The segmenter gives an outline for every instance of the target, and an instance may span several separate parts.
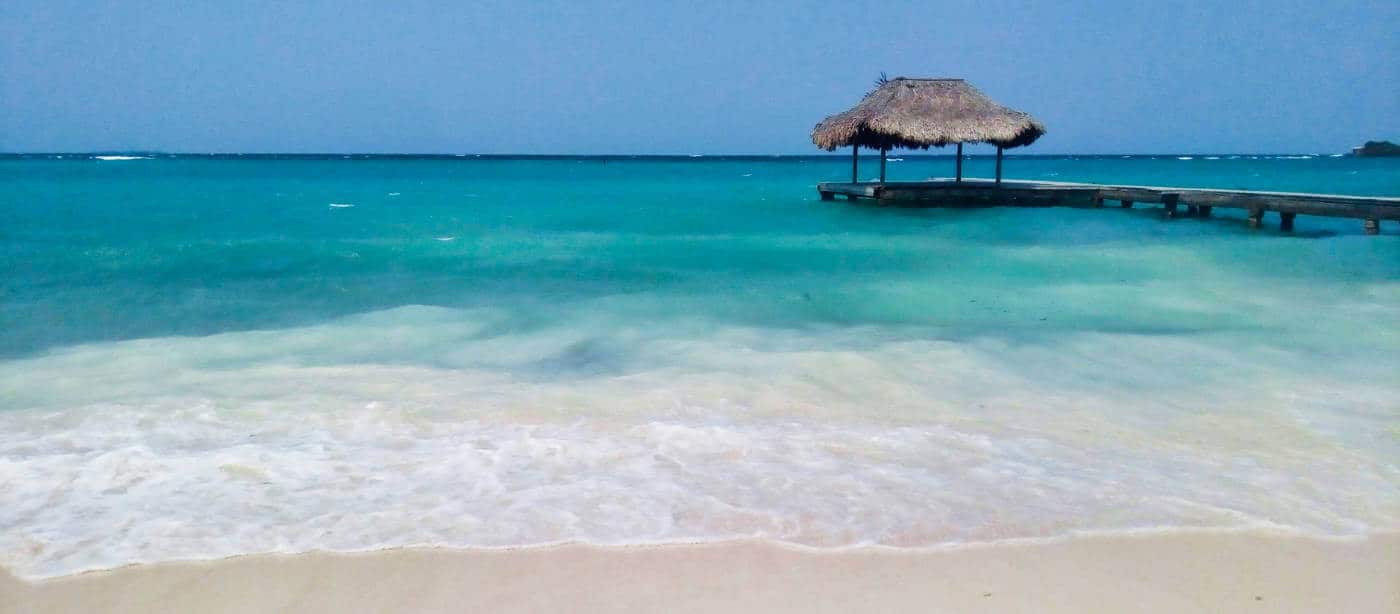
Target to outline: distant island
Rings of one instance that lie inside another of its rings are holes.
[[[1365,157],[1400,156],[1400,145],[1387,141],[1368,141],[1362,146],[1353,148],[1352,152],[1354,156]]]

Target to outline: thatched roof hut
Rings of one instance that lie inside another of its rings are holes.
[[[869,147],[883,152],[893,148],[925,149],[953,144],[958,145],[959,178],[961,167],[961,144],[966,143],[989,143],[998,146],[998,181],[1000,176],[1001,149],[1029,145],[1046,132],[1044,125],[1028,114],[999,105],[962,79],[916,79],[897,77],[887,80],[882,78],[875,89],[850,110],[828,117],[816,125],[811,135],[814,145],[830,151],[842,146]]]

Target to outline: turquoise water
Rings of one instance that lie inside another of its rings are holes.
[[[1291,275],[1327,278],[1386,266],[1395,255],[1390,241],[1363,243],[1342,238],[1360,233],[1359,221],[1303,218],[1299,236],[1340,235],[1326,242],[1285,240],[1272,233],[1249,233],[1237,222],[1162,222],[1156,209],[1131,212],[891,210],[817,203],[814,182],[848,177],[847,159],[819,159],[663,160],[296,160],[0,161],[5,305],[0,355],[21,355],[74,343],[296,325],[405,304],[508,307],[522,312],[522,322],[553,317],[563,303],[624,294],[667,297],[666,305],[645,304],[648,309],[702,310],[722,319],[772,325],[879,323],[949,325],[974,334],[1020,320],[978,308],[923,305],[851,295],[872,276],[887,275],[929,287],[945,282],[982,286],[997,294],[1003,281],[1022,278],[1038,285],[1060,279],[1152,278],[1161,263],[1139,262],[1130,271],[1029,260],[996,246],[1062,248],[1145,244],[1181,247],[1198,242],[1267,276],[1290,264],[1276,250],[1304,257],[1355,242],[1358,250],[1298,268]],[[1178,160],[1166,159],[1010,159],[1008,175],[1022,178],[1389,195],[1400,194],[1400,166],[1392,160],[1355,158]],[[1154,313],[1108,314],[1091,321],[1059,319],[1060,325],[1119,330],[1194,328]],[[913,159],[890,165],[890,179],[918,179],[947,170],[948,159]],[[969,175],[988,174],[986,159],[969,162]],[[1043,305],[1047,313],[1074,307]],[[930,293],[917,301],[945,300]]]
[[[1360,221],[1299,217],[1296,233],[1248,229],[1240,215],[1225,210],[1209,220],[1164,220],[1159,208],[921,210],[818,201],[815,182],[849,179],[849,158],[520,159],[0,159],[0,563],[36,577],[144,560],[413,544],[496,546],[576,540],[624,544],[758,536],[824,547],[864,543],[917,546],[1107,531],[1189,528],[1271,529],[1345,536],[1398,527],[1400,501],[1400,227],[1385,222],[1382,237],[1363,236]],[[1400,196],[1400,161],[1328,156],[1008,158],[1009,178]],[[891,180],[948,175],[951,159],[909,157],[890,163]],[[990,159],[971,160],[968,175],[990,175]]]

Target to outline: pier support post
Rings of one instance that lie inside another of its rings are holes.
[[[852,176],[851,183],[859,183],[858,174],[858,154],[859,144],[853,144],[852,157]]]
[[[1263,209],[1259,207],[1250,207],[1248,214],[1248,224],[1250,228],[1260,228],[1262,221],[1262,217],[1264,213]]]
[[[1196,217],[1199,211],[1198,207],[1194,205],[1187,205],[1187,211],[1186,213],[1187,217]]]
[[[1161,195],[1166,212],[1166,216],[1170,218],[1177,217],[1177,210],[1179,198],[1179,194],[1169,193]]]
[[[1198,207],[1198,213],[1199,217],[1211,217],[1213,207],[1208,205],[1203,205]]]
[[[1296,213],[1280,212],[1280,226],[1281,230],[1290,232],[1294,230],[1294,220],[1296,216]]]
[[[963,155],[963,145],[960,141],[956,147],[956,182],[961,183],[962,179]]]
[[[1003,147],[999,145],[997,148],[996,157],[995,184],[1000,185],[1002,181]]]
[[[1365,218],[1363,226],[1366,234],[1371,235],[1379,234],[1379,220],[1375,218]]]
[[[1133,208],[1133,200],[1120,200],[1120,208]]]
[[[821,200],[826,201],[835,201],[835,193],[822,191],[820,194]]]
[[[880,153],[880,172],[879,177],[881,183],[884,183],[886,179],[887,148],[881,148]]]
[[[1092,208],[1102,208],[1104,204],[1104,197],[1096,195],[1092,199]]]

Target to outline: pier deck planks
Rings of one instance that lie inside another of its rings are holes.
[[[945,207],[1029,206],[1101,207],[1104,200],[1117,201],[1127,206],[1137,203],[1160,203],[1171,209],[1180,204],[1199,215],[1209,215],[1212,208],[1232,208],[1246,210],[1254,223],[1266,212],[1279,212],[1284,228],[1291,230],[1294,217],[1298,214],[1363,219],[1367,232],[1378,232],[1379,220],[1400,220],[1400,198],[1197,188],[1119,185],[1055,182],[1005,181],[999,183],[985,179],[964,179],[961,183],[951,179],[937,179],[929,181],[898,182],[821,183],[816,187],[824,200],[832,200],[838,194],[850,199],[871,199],[894,205]]]

